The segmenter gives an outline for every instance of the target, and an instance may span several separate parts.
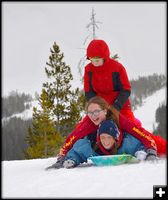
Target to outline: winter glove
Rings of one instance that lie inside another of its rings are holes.
[[[63,168],[63,164],[65,156],[62,155],[58,155],[56,163],[55,163],[52,165],[46,168],[46,170],[54,168],[56,169]]]
[[[146,154],[147,152],[146,160],[149,161],[153,161],[157,160],[157,155],[156,150],[152,149],[147,149],[147,150]]]

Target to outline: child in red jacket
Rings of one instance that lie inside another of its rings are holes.
[[[131,108],[129,97],[131,92],[131,88],[125,68],[118,62],[110,58],[110,54],[108,46],[103,40],[92,40],[88,46],[87,51],[87,57],[91,62],[85,67],[84,80],[84,88],[86,99],[88,100],[92,97],[99,96],[106,100],[110,105],[113,110],[113,113],[118,116],[120,112],[124,117],[126,117],[131,122],[139,127],[141,124],[139,120],[135,118]],[[82,138],[87,135],[96,131],[98,126],[93,123],[87,114],[82,120],[76,127],[74,131],[67,137],[65,142],[60,150],[59,155],[60,159],[66,156],[67,152],[71,149],[74,143],[80,138]]]
[[[131,91],[131,86],[128,78],[127,73],[123,65],[110,57],[110,53],[108,45],[102,40],[92,40],[88,46],[87,51],[87,57],[91,62],[85,67],[84,76],[84,87],[85,95],[87,100],[94,96],[99,96],[103,98],[112,106],[120,112],[129,119],[135,123],[141,123],[134,116],[133,112],[132,112],[129,98]]]

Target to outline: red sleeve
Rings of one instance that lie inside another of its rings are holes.
[[[98,126],[94,125],[94,124],[87,115],[86,115],[80,123],[79,121],[79,123],[76,127],[74,131],[67,137],[61,149],[60,150],[59,154],[65,156],[70,149],[71,149],[73,145],[77,140],[82,138],[92,133],[97,131]]]
[[[124,131],[128,132],[129,133],[141,141],[144,145],[146,149],[152,148],[153,149],[157,150],[157,147],[155,142],[153,138],[151,137],[152,133],[149,132],[142,127],[134,124],[133,122],[127,119],[124,115],[120,113],[119,116],[119,122],[120,128]]]

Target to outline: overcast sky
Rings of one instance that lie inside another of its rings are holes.
[[[46,63],[50,54],[50,49],[55,41],[58,45],[64,54],[64,60],[71,68],[74,79],[72,85],[78,87],[82,87],[77,67],[79,60],[87,53],[84,49],[91,40],[91,35],[84,46],[83,43],[87,36],[92,33],[90,28],[89,31],[86,27],[90,22],[92,8],[94,8],[96,21],[102,22],[97,24],[100,29],[96,29],[96,38],[105,40],[109,46],[111,55],[117,53],[120,57],[119,61],[124,65],[128,73],[129,78],[135,78],[142,75],[147,75],[155,73],[161,74],[166,74],[166,2],[76,2],[42,2],[38,3],[28,2],[3,2],[2,5],[2,94],[7,95],[11,90],[16,90],[34,95],[36,90],[40,94],[42,87],[42,83],[46,82],[47,78],[45,72]]]

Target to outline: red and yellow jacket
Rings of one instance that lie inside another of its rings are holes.
[[[123,115],[120,112],[119,117],[119,129],[121,129],[121,130],[129,133],[141,141],[144,145],[146,149],[152,149],[157,150],[158,155],[166,155],[167,149],[166,151],[167,144],[165,140],[161,137],[159,136],[155,136],[151,133],[149,132],[141,126],[136,125],[136,124],[129,120]],[[88,116],[85,116],[84,118],[78,125],[75,129],[67,138],[64,144],[60,150],[60,155],[64,155],[64,157],[71,148],[72,148],[74,143],[79,139],[83,138],[88,135],[93,133],[94,131],[96,135],[96,133],[98,128],[99,127],[93,124],[93,123]]]

